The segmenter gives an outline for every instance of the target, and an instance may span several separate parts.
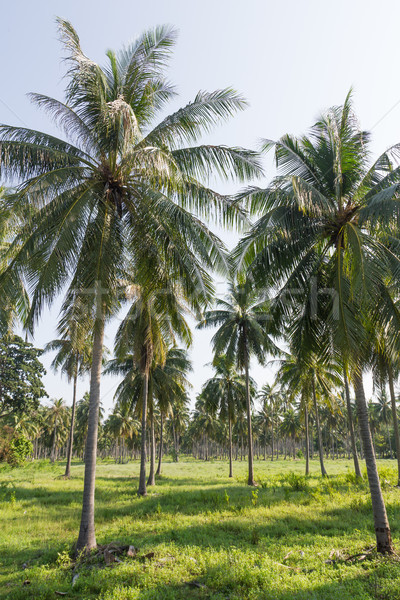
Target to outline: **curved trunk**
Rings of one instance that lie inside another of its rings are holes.
[[[143,390],[142,414],[141,425],[141,445],[140,468],[139,482],[138,495],[145,496],[147,495],[146,482],[146,439],[147,417],[148,384],[148,375],[147,371],[144,375]]]
[[[393,553],[390,528],[380,484],[376,461],[369,424],[368,414],[363,385],[362,375],[358,373],[354,373],[354,385],[359,423],[365,458],[372,505],[377,546],[377,551],[381,553]]]
[[[229,478],[233,477],[233,473],[232,454],[233,450],[232,445],[232,426],[231,417],[232,416],[228,415],[229,436]]]
[[[345,391],[348,420],[349,429],[351,441],[351,445],[353,458],[356,477],[362,478],[357,452],[356,445],[355,436],[350,398],[349,386],[348,381],[346,369],[344,369],[344,375]]]
[[[156,473],[156,477],[157,476],[161,474],[161,469],[163,453],[163,435],[164,417],[163,413],[161,410],[160,427],[160,439],[159,454],[158,465]]]
[[[147,483],[148,486],[155,486],[155,441],[154,418],[154,414],[152,409],[150,415],[150,471]]]
[[[253,448],[252,429],[251,410],[250,393],[249,370],[248,362],[246,361],[245,369],[246,387],[246,408],[247,414],[248,436],[248,485],[254,486],[255,485],[253,469]]]
[[[88,426],[85,450],[85,467],[82,511],[79,535],[77,545],[77,552],[85,548],[89,550],[96,547],[96,542],[94,520],[94,505],[96,464],[100,394],[100,383],[102,362],[104,331],[104,312],[96,321],[93,343],[93,351],[91,373],[89,403]]]
[[[70,472],[72,459],[73,443],[74,428],[75,418],[76,398],[77,384],[77,375],[76,371],[74,375],[73,388],[73,398],[71,419],[71,423],[70,427],[68,444],[67,457],[67,461],[66,468],[64,476],[69,479],[70,475]]]
[[[400,487],[400,445],[399,430],[396,406],[396,401],[394,389],[393,377],[393,373],[391,365],[389,365],[388,370],[389,384],[391,403],[392,417],[394,429],[396,450],[396,454],[398,466],[398,479],[397,486]]]
[[[308,415],[308,411],[307,402],[305,402],[304,410],[305,428],[305,454],[306,464],[305,475],[309,475],[309,428]]]
[[[313,401],[315,416],[318,440],[318,447],[320,463],[321,471],[322,476],[327,476],[326,470],[324,466],[323,449],[322,439],[320,427],[319,415],[317,401],[316,397],[315,382],[313,375],[312,381]]]

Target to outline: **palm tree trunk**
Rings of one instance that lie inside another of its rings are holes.
[[[232,416],[228,415],[228,419],[229,439],[229,478],[233,477],[232,452],[233,452],[232,443],[232,426],[231,417]]]
[[[93,343],[93,349],[91,373],[90,386],[88,424],[85,451],[85,466],[83,500],[80,528],[77,546],[77,551],[84,549],[89,550],[96,547],[96,543],[94,519],[94,503],[97,448],[98,428],[100,397],[100,385],[102,362],[104,331],[104,311],[96,320]]]
[[[266,461],[267,455],[267,428],[268,427],[264,426],[264,440],[263,453],[263,457],[264,461]]]
[[[398,466],[398,481],[397,486],[400,487],[400,443],[399,430],[396,406],[396,401],[394,389],[393,377],[393,373],[391,365],[389,365],[388,369],[389,385],[391,402],[392,416],[393,423],[394,429],[396,450],[396,454]]]
[[[316,396],[315,384],[314,375],[312,379],[313,401],[314,409],[317,432],[318,438],[318,445],[319,457],[320,461],[321,473],[323,477],[327,476],[326,470],[324,466],[323,449],[322,439],[320,425],[318,408]]]
[[[273,424],[274,414],[272,411],[271,424],[271,461],[275,460],[274,459],[274,426]]]
[[[247,414],[248,436],[248,485],[254,486],[255,485],[253,469],[253,447],[252,432],[251,411],[250,392],[249,369],[249,365],[246,359],[245,369],[246,387],[246,406]]]
[[[147,496],[146,481],[146,440],[147,418],[147,411],[148,389],[148,373],[144,372],[143,391],[142,411],[141,430],[141,445],[140,468],[138,496]]]
[[[72,408],[71,421],[69,435],[67,455],[67,462],[64,477],[70,478],[70,472],[72,459],[73,441],[74,430],[75,416],[76,398],[77,384],[77,373],[75,369],[73,385],[73,401]]]
[[[358,417],[363,445],[372,504],[377,545],[377,551],[381,553],[393,553],[394,550],[392,544],[390,528],[380,484],[376,461],[369,424],[367,407],[366,403],[362,377],[361,373],[354,373],[354,385],[356,400]]]
[[[158,465],[156,473],[156,476],[159,476],[161,473],[161,469],[163,453],[163,435],[164,417],[163,413],[161,410],[160,425],[160,437],[159,454]]]
[[[177,442],[177,437],[176,432],[174,419],[174,415],[172,415],[172,427],[173,433],[174,453],[174,462],[178,462],[179,460]]]
[[[51,462],[53,463],[55,462],[56,454],[56,440],[57,422],[57,416],[55,419],[53,437],[53,441],[51,453]]]
[[[305,451],[306,465],[305,474],[309,476],[309,428],[308,415],[308,411],[307,402],[305,401],[304,409],[305,429]]]
[[[346,369],[344,369],[344,375],[345,391],[348,420],[349,429],[351,441],[351,445],[353,457],[355,472],[357,478],[362,478],[357,452],[356,445],[354,428],[353,421],[352,413],[352,409],[350,401],[350,396],[349,387]]]
[[[155,442],[154,419],[154,413],[151,409],[150,416],[150,471],[147,483],[148,486],[155,486]]]
[[[389,423],[387,419],[386,422],[386,426],[388,441],[389,447],[390,459],[394,458],[393,457],[391,442],[389,427]]]

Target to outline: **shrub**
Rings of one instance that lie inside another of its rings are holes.
[[[306,477],[297,474],[293,472],[291,472],[283,478],[284,483],[290,488],[294,491],[305,491],[309,490],[309,484]]]
[[[27,457],[31,454],[33,450],[33,446],[31,442],[24,435],[19,435],[11,440],[10,446],[10,450],[8,454],[7,461],[10,465],[17,467],[23,465]]]

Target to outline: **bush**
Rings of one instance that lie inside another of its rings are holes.
[[[309,484],[306,477],[297,474],[293,472],[291,472],[283,478],[284,483],[288,485],[293,491],[305,491],[309,490]]]
[[[25,463],[26,458],[31,454],[33,450],[33,446],[31,442],[23,435],[16,436],[11,441],[7,458],[7,462],[14,467],[21,466]]]

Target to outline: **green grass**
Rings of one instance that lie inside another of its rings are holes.
[[[76,539],[80,516],[83,464],[73,464],[71,480],[62,480],[63,466],[41,462],[13,470],[4,465],[0,469],[0,599],[56,599],[55,591],[67,592],[66,599],[132,600],[227,599],[234,600],[310,600],[335,598],[339,600],[400,599],[400,561],[373,555],[365,560],[344,561],[348,557],[374,545],[371,506],[366,484],[354,485],[351,462],[327,460],[328,480],[319,477],[317,460],[312,463],[312,476],[303,478],[304,461],[255,462],[255,472],[260,485],[257,491],[245,485],[246,463],[234,463],[235,479],[228,480],[228,464],[217,461],[206,463],[192,460],[176,464],[169,462],[164,464],[162,477],[146,499],[136,497],[138,464],[99,463],[97,471],[96,514],[97,543],[103,544],[115,541],[140,547],[140,554],[155,552],[154,559],[146,562],[129,558],[116,566],[106,567],[102,561],[82,564],[73,573],[69,554]],[[380,470],[395,546],[400,550],[400,491],[393,487],[396,479],[395,461],[380,461]],[[72,577],[77,571],[79,575],[72,587]]]

